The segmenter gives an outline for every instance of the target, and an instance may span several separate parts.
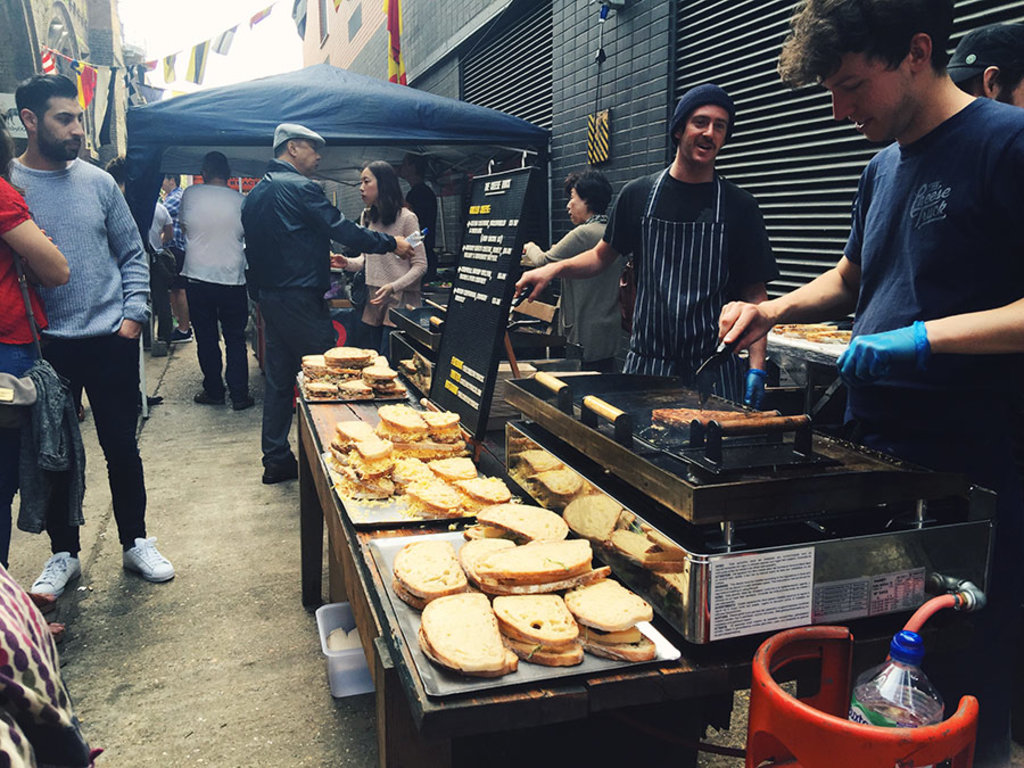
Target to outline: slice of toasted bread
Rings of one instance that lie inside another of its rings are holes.
[[[398,580],[393,578],[392,583],[392,588],[395,593],[401,600],[417,610],[422,611],[429,601],[411,594]]]
[[[529,449],[516,454],[513,458],[520,471],[529,476],[545,471],[562,469],[564,465],[561,461],[546,451],[539,449]]]
[[[405,487],[405,494],[411,513],[427,518],[446,518],[459,517],[464,514],[463,508],[464,496],[458,491],[439,480],[413,482]]]
[[[506,504],[511,498],[511,493],[503,481],[498,478],[489,477],[454,481],[453,485],[466,496],[463,506],[467,513],[473,514],[495,505]]]
[[[521,585],[501,583],[473,576],[467,575],[475,586],[483,592],[492,595],[529,595],[550,594],[588,585],[608,578],[611,574],[611,569],[607,565],[567,579],[539,584],[529,584]]]
[[[638,643],[606,644],[583,641],[585,651],[596,656],[617,660],[635,662],[652,660],[656,658],[657,650],[655,644],[645,636]]]
[[[411,595],[428,600],[465,591],[468,585],[465,575],[456,557],[454,549],[449,541],[428,540],[409,543],[397,553],[393,565],[393,576]]]
[[[453,442],[462,439],[459,414],[448,411],[435,412],[431,411],[424,411],[421,416],[428,425],[431,439],[440,442]]]
[[[442,480],[449,483],[453,483],[458,480],[473,479],[477,477],[477,468],[471,459],[467,457],[456,457],[436,460],[428,462],[428,467]]]
[[[341,421],[336,423],[336,435],[335,439],[340,445],[345,446],[350,445],[355,442],[368,439],[374,436],[374,429],[367,423],[362,421],[353,420],[349,421]]]
[[[575,644],[580,633],[579,628],[560,596],[550,594],[501,596],[494,598],[492,608],[498,620],[500,631],[507,637],[527,643],[540,644],[551,650],[562,650]]]
[[[568,526],[559,515],[540,507],[506,503],[484,509],[478,513],[478,521],[487,526],[504,530],[514,539],[521,542],[542,541],[559,541],[565,539],[568,533]]]
[[[647,602],[615,581],[608,579],[590,585],[569,591],[565,596],[566,605],[578,623],[607,632],[621,631],[626,630],[641,621],[650,621],[653,617],[653,610]]]
[[[585,625],[578,625],[580,630],[580,641],[588,643],[596,643],[604,645],[631,644],[641,642],[644,636],[638,628],[634,626],[622,631],[614,632],[604,632]]]
[[[529,479],[534,495],[542,505],[552,509],[561,510],[584,490],[584,483],[581,477],[573,470],[566,468],[543,471],[534,475]]]
[[[544,583],[564,580],[591,570],[592,549],[589,541],[575,539],[555,542],[536,542],[490,554],[476,563],[475,570],[480,580],[503,584],[523,585]]]
[[[459,562],[467,576],[472,582],[477,583],[478,579],[475,573],[475,565],[481,558],[498,551],[515,547],[514,543],[510,540],[498,538],[480,538],[467,541],[459,550],[458,555]]]
[[[646,535],[626,530],[615,530],[611,536],[610,542],[613,550],[635,563],[649,570],[668,571],[683,571],[686,566],[685,552],[678,549],[667,551],[658,549]]]
[[[379,382],[390,382],[397,378],[398,372],[385,365],[373,364],[362,369],[362,376],[364,381],[371,386]]]
[[[641,527],[647,537],[652,543],[652,547],[648,549],[648,554],[658,554],[663,553],[667,558],[684,559],[687,557],[687,552],[671,539],[647,524],[643,524]]]
[[[355,442],[353,450],[349,452],[349,464],[360,479],[389,475],[393,467],[392,444],[373,435],[369,438]]]
[[[428,434],[427,424],[416,410],[404,404],[384,405],[378,408],[378,415],[380,422],[377,428],[378,434],[400,442],[410,442],[425,438]]]
[[[324,359],[324,355],[308,355],[302,357],[301,368],[304,376],[307,381],[315,381],[323,379],[329,375],[329,370]]]
[[[503,639],[505,645],[524,661],[535,664],[556,667],[577,665],[583,662],[584,658],[583,646],[577,642],[571,644],[563,648],[550,648],[538,643],[521,641],[504,635]]]
[[[573,532],[580,536],[596,542],[608,541],[616,527],[622,508],[621,504],[605,494],[591,494],[576,498],[567,505],[563,512],[563,518]]]
[[[488,526],[477,524],[468,527],[463,530],[463,537],[468,540],[491,539],[502,539],[506,538],[506,531]]]
[[[466,593],[443,597],[431,601],[423,610],[419,637],[421,648],[428,657],[447,668],[469,675],[487,677],[500,676],[516,670],[519,658],[504,646],[495,617],[487,597],[477,593]]]

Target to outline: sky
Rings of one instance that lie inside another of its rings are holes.
[[[295,70],[302,67],[302,44],[291,16],[292,0],[277,0],[269,17],[250,29],[248,19],[271,4],[271,0],[117,0],[125,42],[143,48],[146,60],[161,59],[157,69],[147,74],[147,82],[152,86],[184,92],[230,84]],[[202,86],[196,86],[185,79],[191,48],[197,44],[213,38],[238,24],[229,55],[223,56],[210,51]],[[178,79],[172,85],[164,82],[162,58],[177,52],[175,71]]]

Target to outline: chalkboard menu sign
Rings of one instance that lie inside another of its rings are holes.
[[[522,221],[524,206],[529,198],[538,195],[543,199],[544,191],[537,169],[525,168],[478,177],[473,180],[463,245],[447,309],[437,363],[431,383],[430,399],[441,408],[458,413],[465,428],[478,438],[485,431],[515,283],[518,278],[524,237]]]

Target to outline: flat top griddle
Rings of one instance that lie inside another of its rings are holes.
[[[427,306],[418,308],[400,307],[391,309],[391,316],[395,323],[396,327],[403,331],[426,349],[435,354],[439,348],[440,344],[445,313],[437,308]]]
[[[657,408],[699,408],[698,393],[683,386],[679,378],[608,374],[568,377],[561,381],[542,374],[532,379],[512,380],[508,385],[505,400],[544,429],[693,523],[705,523],[772,518],[809,513],[862,509],[885,503],[943,498],[966,493],[968,483],[962,475],[931,472],[829,436],[809,432],[804,450],[795,451],[811,459],[764,461],[759,453],[766,449],[793,456],[796,440],[784,434],[724,436],[723,455],[730,451],[742,458],[753,451],[756,460],[708,467],[693,456],[691,429],[651,430],[651,411]],[[704,406],[710,410],[743,410],[740,405],[712,396]],[[611,407],[594,406],[592,395]]]

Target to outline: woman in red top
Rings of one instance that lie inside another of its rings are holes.
[[[9,182],[9,165],[13,158],[13,144],[0,123],[0,371],[21,376],[32,366],[36,356],[32,343],[33,338],[18,281],[14,260],[15,252],[19,255],[30,284],[28,290],[37,322],[42,329],[46,327],[45,313],[31,283],[51,287],[67,283],[69,271],[65,257],[33,221],[22,196]],[[11,504],[18,485],[18,456],[20,445],[20,430],[0,428],[0,563],[7,568],[11,528]]]

